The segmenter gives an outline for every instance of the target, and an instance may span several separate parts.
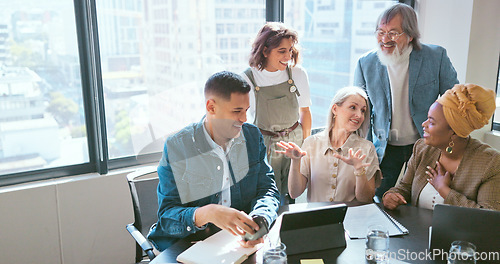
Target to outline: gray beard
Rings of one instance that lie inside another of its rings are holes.
[[[413,46],[409,45],[401,51],[399,49],[398,45],[396,45],[394,50],[391,54],[387,54],[383,52],[380,45],[378,45],[377,54],[378,57],[381,64],[385,66],[399,64],[409,59],[409,56],[412,51],[412,47]]]

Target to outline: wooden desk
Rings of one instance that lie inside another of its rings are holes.
[[[445,263],[445,261],[433,261],[425,258],[425,254],[429,252],[428,247],[428,231],[432,221],[432,211],[407,205],[408,206],[401,206],[397,209],[393,211],[386,210],[386,212],[406,227],[409,231],[408,235],[393,237],[390,238],[390,251],[396,258],[395,260],[391,259],[391,264],[398,263]],[[288,256],[288,264],[293,264],[300,263],[300,259],[322,258],[325,263],[343,263],[347,264],[366,263],[364,255],[365,249],[365,239],[348,239],[346,248],[333,249]],[[201,240],[220,230],[212,226],[203,231],[191,235],[179,241],[156,257],[150,264],[176,263],[176,256],[192,245],[192,242]],[[261,263],[261,260],[257,261],[257,258],[261,258],[261,252],[258,252],[243,263]],[[324,206],[332,203],[316,203],[308,205],[313,206]],[[289,207],[285,206],[280,209],[280,212],[288,211]],[[348,204],[348,206],[355,206],[355,204]]]

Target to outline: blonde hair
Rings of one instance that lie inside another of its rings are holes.
[[[365,138],[368,131],[370,120],[370,112],[368,102],[368,97],[366,93],[362,88],[355,86],[351,86],[345,87],[337,91],[330,104],[329,111],[327,118],[327,125],[324,131],[330,138],[330,132],[333,128],[335,123],[335,117],[331,108],[335,105],[341,106],[346,100],[350,96],[355,95],[359,95],[364,98],[367,105],[367,108],[364,114],[364,120],[359,129],[354,132],[361,137]]]

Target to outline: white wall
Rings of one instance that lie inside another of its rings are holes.
[[[87,175],[1,188],[0,197],[0,263],[73,264],[113,263],[120,264],[134,263],[135,253],[135,242],[125,229],[126,224],[132,223],[134,218],[130,193],[126,177],[126,172],[120,172],[105,176]]]
[[[466,83],[475,83],[488,88],[495,89],[497,85],[497,78],[500,48],[500,1],[496,0],[475,0],[473,7],[473,18],[471,26],[471,30],[466,78]],[[491,132],[491,126],[492,122],[490,119],[490,124],[477,131],[473,131],[473,136],[481,139],[487,143],[495,147],[500,151],[499,144],[500,140],[500,136]]]
[[[459,82],[464,84],[467,66],[467,56],[469,48],[469,40],[471,21],[472,8],[474,0],[417,0],[416,7],[418,14],[420,33],[421,31],[421,42],[431,44],[439,45],[445,47],[458,75]]]
[[[417,9],[422,37],[422,42],[441,45],[447,49],[450,58],[457,72],[460,83],[474,83],[490,89],[496,89],[497,82],[498,62],[500,51],[500,1],[496,0],[417,0]],[[484,141],[493,146],[498,146],[499,136],[491,132],[491,122],[481,129],[473,132],[472,136]]]

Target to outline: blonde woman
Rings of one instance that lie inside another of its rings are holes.
[[[295,198],[301,195],[307,187],[307,202],[344,201],[352,201],[371,202],[375,193],[375,188],[381,177],[378,160],[374,145],[363,137],[369,126],[369,109],[367,105],[367,95],[360,87],[346,87],[339,90],[333,98],[329,111],[326,129],[322,132],[311,136],[306,139],[301,148],[292,142],[282,142],[278,144],[283,150],[277,152],[285,155],[291,159],[291,163],[288,186],[291,198]]]

